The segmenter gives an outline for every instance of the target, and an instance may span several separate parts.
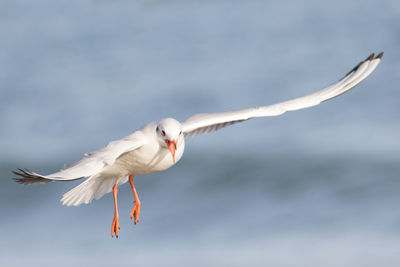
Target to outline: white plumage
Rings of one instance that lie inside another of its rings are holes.
[[[64,205],[77,205],[91,202],[94,198],[98,199],[113,189],[116,204],[116,186],[128,182],[128,175],[133,175],[131,185],[134,192],[136,202],[136,192],[133,185],[133,176],[147,174],[167,169],[180,160],[184,150],[184,136],[195,135],[214,131],[229,125],[256,117],[273,116],[279,115],[287,111],[296,110],[314,106],[344,93],[351,89],[367,77],[378,65],[382,57],[383,52],[375,57],[372,53],[368,58],[361,62],[341,79],[332,85],[314,93],[299,98],[267,106],[218,113],[204,114],[198,114],[181,123],[171,118],[164,119],[158,122],[153,122],[134,132],[123,139],[111,142],[105,147],[97,151],[87,154],[77,163],[58,172],[47,175],[43,175],[20,169],[15,174],[21,177],[15,180],[21,183],[29,184],[39,182],[46,183],[52,180],[73,180],[88,177],[88,179],[65,194],[61,200]],[[118,237],[118,213],[116,209],[117,223],[112,225]]]

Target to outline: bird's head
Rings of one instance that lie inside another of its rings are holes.
[[[174,163],[175,161],[175,153],[178,143],[178,141],[182,135],[182,127],[180,123],[176,120],[171,118],[167,118],[162,120],[157,124],[156,131],[156,133],[160,142],[160,145],[163,147],[168,148],[171,153]]]

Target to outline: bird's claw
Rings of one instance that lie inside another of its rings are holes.
[[[119,221],[119,217],[117,216],[115,216],[112,223],[111,234],[113,238],[114,234],[114,232],[117,239],[118,237],[118,232],[120,228]]]
[[[134,224],[135,224],[139,221],[140,209],[140,205],[141,207],[140,201],[136,201],[131,211],[130,217],[131,219],[134,218]]]

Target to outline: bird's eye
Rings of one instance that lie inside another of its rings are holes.
[[[164,130],[162,130],[162,135],[165,136],[166,134]]]
[[[183,134],[182,133],[182,131],[180,131],[179,135]]]

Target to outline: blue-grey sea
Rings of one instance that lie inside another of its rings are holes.
[[[400,0],[338,0],[334,1],[304,0],[155,0],[151,1],[101,0],[1,0],[0,8],[0,266],[257,266],[400,267]],[[274,117],[255,119],[232,126],[211,134],[188,138],[183,158],[177,165],[164,172],[135,178],[135,182],[142,204],[140,222],[135,226],[128,216],[134,200],[128,185],[119,187],[120,239],[111,238],[110,231],[114,211],[111,193],[87,205],[69,207],[61,206],[60,197],[81,181],[52,183],[27,186],[14,183],[11,171],[22,167],[46,175],[78,160],[86,153],[102,147],[112,140],[121,138],[151,121],[170,116],[182,121],[196,113],[222,111],[270,104],[311,93],[336,81],[371,53],[385,52],[382,62],[374,73],[352,91],[319,106]]]

